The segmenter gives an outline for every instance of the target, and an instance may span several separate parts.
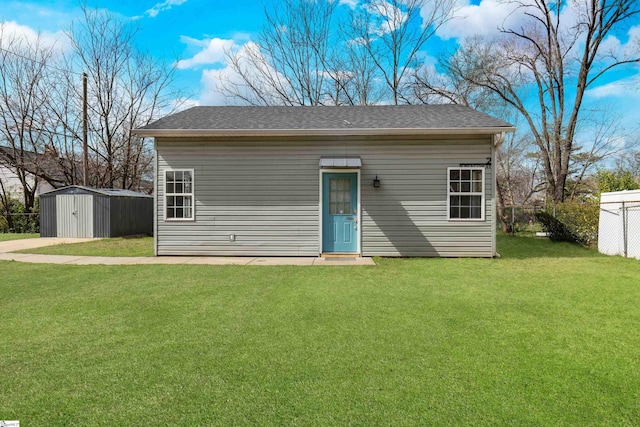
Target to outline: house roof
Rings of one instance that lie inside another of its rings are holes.
[[[16,166],[22,168],[31,174],[44,178],[48,182],[53,186],[61,184],[70,178],[65,173],[65,169],[72,171],[76,173],[76,177],[81,179],[82,168],[81,164],[76,165],[76,168],[72,168],[69,160],[58,156],[55,152],[50,151],[46,149],[43,153],[37,153],[32,151],[26,150],[15,149],[9,146],[0,145],[0,164],[15,170]]]
[[[414,135],[427,134],[468,133],[494,134],[502,132],[511,132],[515,130],[511,124],[464,106],[449,104],[444,105],[362,106],[275,106],[263,107],[255,106],[195,107],[163,118],[134,131],[137,135],[154,137],[171,136],[294,135]]]
[[[114,197],[140,197],[151,198],[154,196],[125,189],[117,189],[95,188],[78,185],[73,185],[67,187],[59,188],[42,194],[42,196],[49,195],[53,195],[58,193],[71,194],[92,193]]]

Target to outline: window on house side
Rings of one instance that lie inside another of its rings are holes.
[[[194,178],[193,170],[169,170],[165,172],[165,211],[167,220],[190,220],[194,219]]]
[[[449,210],[448,215],[449,219],[462,220],[484,220],[484,168],[448,168],[448,202]]]

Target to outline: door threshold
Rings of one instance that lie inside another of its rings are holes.
[[[319,255],[321,256],[319,257],[326,258],[360,258],[360,254],[358,253],[323,253]]]

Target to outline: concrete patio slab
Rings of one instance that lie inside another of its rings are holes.
[[[313,265],[316,266],[324,265],[325,266],[337,266],[370,265],[376,265],[372,258],[368,257],[342,258],[332,258],[314,258]]]
[[[100,239],[86,238],[35,238],[0,242],[0,260],[17,261],[21,262],[59,264],[90,265],[175,265],[183,264],[196,265],[236,265],[269,266],[283,265],[302,266],[320,265],[331,266],[364,265],[375,265],[374,259],[367,257],[323,257],[319,258],[313,257],[235,257],[179,256],[139,257],[110,257],[59,255],[50,255],[15,253],[9,252],[61,244],[79,243]]]

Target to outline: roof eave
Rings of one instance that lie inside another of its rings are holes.
[[[488,135],[506,132],[514,132],[515,128],[510,126],[502,127],[453,128],[376,128],[342,129],[143,129],[133,129],[132,133],[144,137],[199,137],[253,136],[362,136],[419,135],[484,134]]]

